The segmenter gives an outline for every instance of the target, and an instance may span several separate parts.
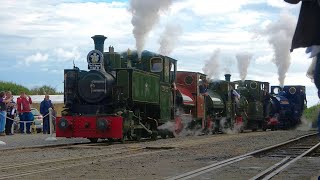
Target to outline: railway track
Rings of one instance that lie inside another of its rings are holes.
[[[99,146],[107,146],[112,145],[118,143],[113,141],[111,142],[110,142],[107,140],[103,140],[95,143],[89,142],[65,143],[61,144],[39,145],[31,146],[20,147],[8,148],[4,148],[0,149],[0,152],[14,151],[27,150],[42,149],[59,148],[65,147],[84,146],[92,146],[90,147]],[[140,143],[137,141],[125,141],[124,145],[125,144]],[[139,142],[145,142],[148,140],[142,140]],[[119,144],[121,144],[120,141]]]
[[[174,148],[166,147],[162,149],[160,148],[156,149],[145,147],[124,147],[112,149],[112,152],[109,152],[91,155],[86,156],[65,158],[49,160],[38,161],[34,162],[18,163],[4,166],[0,166],[0,179],[5,179],[23,177],[29,175],[40,173],[57,170],[61,169],[68,168],[76,167],[90,164],[94,164],[104,162],[118,160],[132,157],[141,156],[168,151]]]
[[[243,161],[248,161],[254,157],[256,161],[260,158],[272,157],[281,160],[271,165],[261,172],[246,179],[254,180],[259,179],[269,179],[273,177],[289,166],[297,161],[301,158],[313,152],[319,152],[320,143],[319,142],[319,138],[317,137],[317,133],[307,135],[291,140],[272,146],[268,147],[258,150],[242,155],[212,164],[204,167],[181,174],[176,176],[167,178],[167,180],[175,180],[198,179],[209,179],[208,174],[213,173],[219,169],[228,167],[235,164],[239,163]],[[210,179],[215,179],[211,174]],[[221,173],[221,171],[218,172]]]

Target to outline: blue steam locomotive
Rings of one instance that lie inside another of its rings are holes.
[[[271,86],[271,112],[270,116],[278,120],[278,124],[277,127],[281,129],[288,129],[297,125],[301,122],[302,113],[305,108],[307,104],[305,88],[305,86],[292,86],[288,85],[283,87],[277,86]]]

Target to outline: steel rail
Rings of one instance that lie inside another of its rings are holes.
[[[281,161],[277,163],[265,170],[253,177],[248,180],[255,180],[260,178],[264,176],[280,166],[289,161],[291,157],[289,156],[288,156],[282,160]]]
[[[300,155],[286,163],[273,171],[268,175],[263,178],[263,180],[268,180],[270,179],[279,173],[290,165],[292,164],[303,157],[310,153],[319,147],[320,147],[320,142],[318,143]]]
[[[11,151],[25,150],[34,149],[51,148],[61,147],[66,146],[83,145],[90,144],[96,144],[105,143],[103,142],[93,143],[89,142],[85,142],[81,143],[82,142],[79,142],[75,143],[68,143],[58,144],[42,145],[28,146],[22,147],[8,148],[4,148],[0,149],[0,152]]]
[[[192,178],[211,171],[228,165],[248,158],[252,156],[253,155],[269,151],[276,148],[286,145],[299,140],[305,138],[316,135],[319,133],[312,133],[287,141],[258,150],[241,155],[225,160],[206,166],[195,170],[191,171],[172,177],[167,178],[167,180],[184,180]]]
[[[104,153],[92,155],[78,157],[64,158],[51,160],[47,160],[31,162],[22,163],[12,164],[8,165],[0,166],[0,171],[2,170],[6,170],[14,168],[20,168],[22,167],[38,165],[50,163],[54,163],[68,161],[73,161],[85,159],[89,158],[93,158],[103,156],[114,155],[123,153],[128,152],[139,150],[141,150],[144,148],[135,148],[137,149],[129,150],[114,152]],[[128,149],[124,147],[123,148],[119,148],[113,149],[111,150],[115,150]]]
[[[0,175],[0,180],[5,179],[11,178],[15,178],[29,175],[43,173],[41,172],[46,172],[63,169],[68,168],[76,167],[85,165],[97,163],[106,162],[114,160],[124,159],[127,158],[153,154],[168,151],[172,150],[170,149],[167,149],[163,150],[155,150],[147,152],[143,152],[135,154],[131,154],[123,156],[117,157],[113,157],[106,159],[102,160],[88,161],[74,164],[68,165],[63,165],[55,167],[42,168],[37,170],[19,171],[21,172],[10,174],[4,175]]]

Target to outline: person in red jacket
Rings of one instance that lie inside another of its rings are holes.
[[[26,126],[26,130],[27,134],[28,134],[32,133],[30,131],[31,120],[32,122],[34,119],[34,117],[32,113],[31,114],[31,109],[30,105],[32,104],[32,100],[30,96],[25,94],[25,92],[21,92],[21,94],[19,98],[17,98],[17,108],[19,113],[20,121],[30,121],[30,123],[27,123]],[[20,123],[20,132],[23,133],[24,133],[24,122]]]

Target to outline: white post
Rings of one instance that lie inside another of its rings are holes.
[[[50,135],[47,139],[46,137],[46,141],[56,141],[57,140],[56,137],[53,137],[53,125],[52,118],[53,120],[52,115],[53,109],[51,108],[49,108],[49,117],[50,131]]]
[[[23,121],[24,125],[24,134],[26,134],[26,121]]]

